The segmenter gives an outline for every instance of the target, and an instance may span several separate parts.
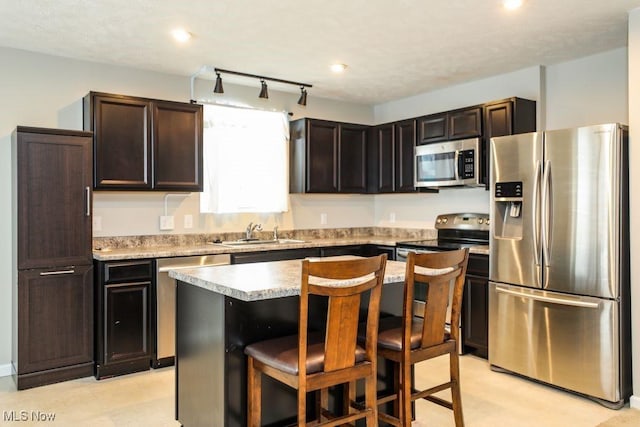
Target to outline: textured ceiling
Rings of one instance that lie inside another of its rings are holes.
[[[537,65],[548,65],[627,45],[627,12],[640,5],[640,0],[527,0],[520,10],[511,13],[502,8],[500,0],[261,0],[119,0],[99,1],[77,0],[44,0],[34,1],[0,0],[0,46],[10,47],[68,57],[189,76],[205,65],[313,84],[310,95],[368,104],[376,104],[467,81]],[[195,35],[185,46],[170,39],[169,31],[180,25]],[[334,62],[346,63],[349,67],[343,75],[332,75],[327,66]]]

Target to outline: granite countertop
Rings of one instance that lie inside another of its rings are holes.
[[[228,265],[169,271],[169,276],[173,278],[210,291],[245,301],[253,301],[300,295],[301,271],[301,260],[263,262],[247,264]],[[406,263],[394,261],[388,261],[386,265],[384,283],[395,283],[404,281]],[[341,257],[313,258],[314,261],[319,262],[327,260],[350,257]]]
[[[371,244],[387,246],[395,246],[399,242],[413,240],[405,237],[369,236],[355,236],[353,237],[343,237],[311,239],[307,239],[303,242],[251,244],[234,246],[218,244],[167,245],[139,246],[128,248],[98,248],[93,250],[93,258],[102,261],[107,261],[133,259],[176,257],[181,256],[208,255],[262,251],[286,249],[295,249],[319,247]],[[472,253],[489,255],[489,245],[479,245],[469,248]]]
[[[395,246],[396,242],[409,240],[405,238],[378,236],[360,236],[356,237],[325,238],[321,239],[309,239],[302,242],[270,243],[244,244],[235,246],[211,243],[179,246],[172,245],[109,249],[94,249],[92,258],[103,261],[130,259],[175,257],[180,256],[224,254],[285,249],[295,249],[319,247],[370,244],[389,246]]]

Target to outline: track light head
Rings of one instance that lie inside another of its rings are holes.
[[[217,75],[216,80],[215,87],[213,92],[217,94],[223,94],[224,92],[222,81],[220,74],[220,73],[217,72],[216,75]]]
[[[266,84],[265,80],[261,79],[261,90],[259,96],[259,98],[269,99],[268,93],[267,82]]]
[[[306,106],[307,102],[307,92],[304,86],[301,86],[301,94],[299,99],[296,103],[302,106]]]

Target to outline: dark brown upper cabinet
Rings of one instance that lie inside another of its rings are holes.
[[[484,137],[488,139],[495,137],[523,133],[536,131],[536,102],[531,100],[516,97],[492,102],[484,105],[485,127]]]
[[[496,137],[536,131],[536,102],[531,100],[514,97],[485,104],[483,107],[484,123],[484,131],[482,143],[482,153],[484,160],[483,182],[488,186],[488,172],[490,166],[488,152],[491,137]]]
[[[418,118],[418,128],[419,136],[417,142],[418,145],[426,144],[449,140],[478,137],[482,135],[482,107],[477,106],[462,109],[441,113],[434,114]]]
[[[402,121],[375,126],[370,133],[369,151],[368,188],[370,193],[414,192],[414,149],[416,137],[416,122],[413,118]]]
[[[161,190],[202,191],[202,154],[203,114],[201,105],[158,100],[119,95],[91,92],[84,97],[84,129],[94,131],[94,189],[99,190]]]
[[[203,126],[203,110],[202,105],[163,101],[152,101],[152,128],[153,154],[154,164],[153,185],[154,189],[202,191],[203,174],[202,170]]]
[[[91,183],[92,179],[91,164],[92,153],[91,134],[86,132],[22,127],[18,127],[14,135],[13,142],[16,155],[16,190],[17,213],[15,217],[17,233],[17,269],[25,269],[59,267],[92,263],[92,252]]]
[[[290,193],[366,193],[367,175],[366,177],[367,163],[366,152],[368,126],[312,119],[300,119],[290,123],[291,138],[290,143]]]

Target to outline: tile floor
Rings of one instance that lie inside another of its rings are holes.
[[[10,376],[0,378],[0,425],[14,426],[43,425],[68,426],[156,426],[161,427],[180,426],[174,419],[174,372],[172,367],[98,381],[88,378],[17,392]],[[591,427],[630,409],[626,407],[618,411],[609,410],[587,399],[509,375],[492,372],[486,360],[465,355],[461,360],[462,393],[465,420],[467,427],[492,427],[496,426],[539,427]],[[417,419],[413,426],[447,427],[454,425],[451,412],[425,401],[417,403]],[[416,372],[416,381],[419,386],[433,380],[444,380],[448,367],[448,359],[440,358],[420,365]],[[49,422],[32,420],[37,412],[42,415],[55,414],[55,421]],[[7,420],[12,415],[18,419],[22,414],[24,410],[29,421],[12,422]]]

